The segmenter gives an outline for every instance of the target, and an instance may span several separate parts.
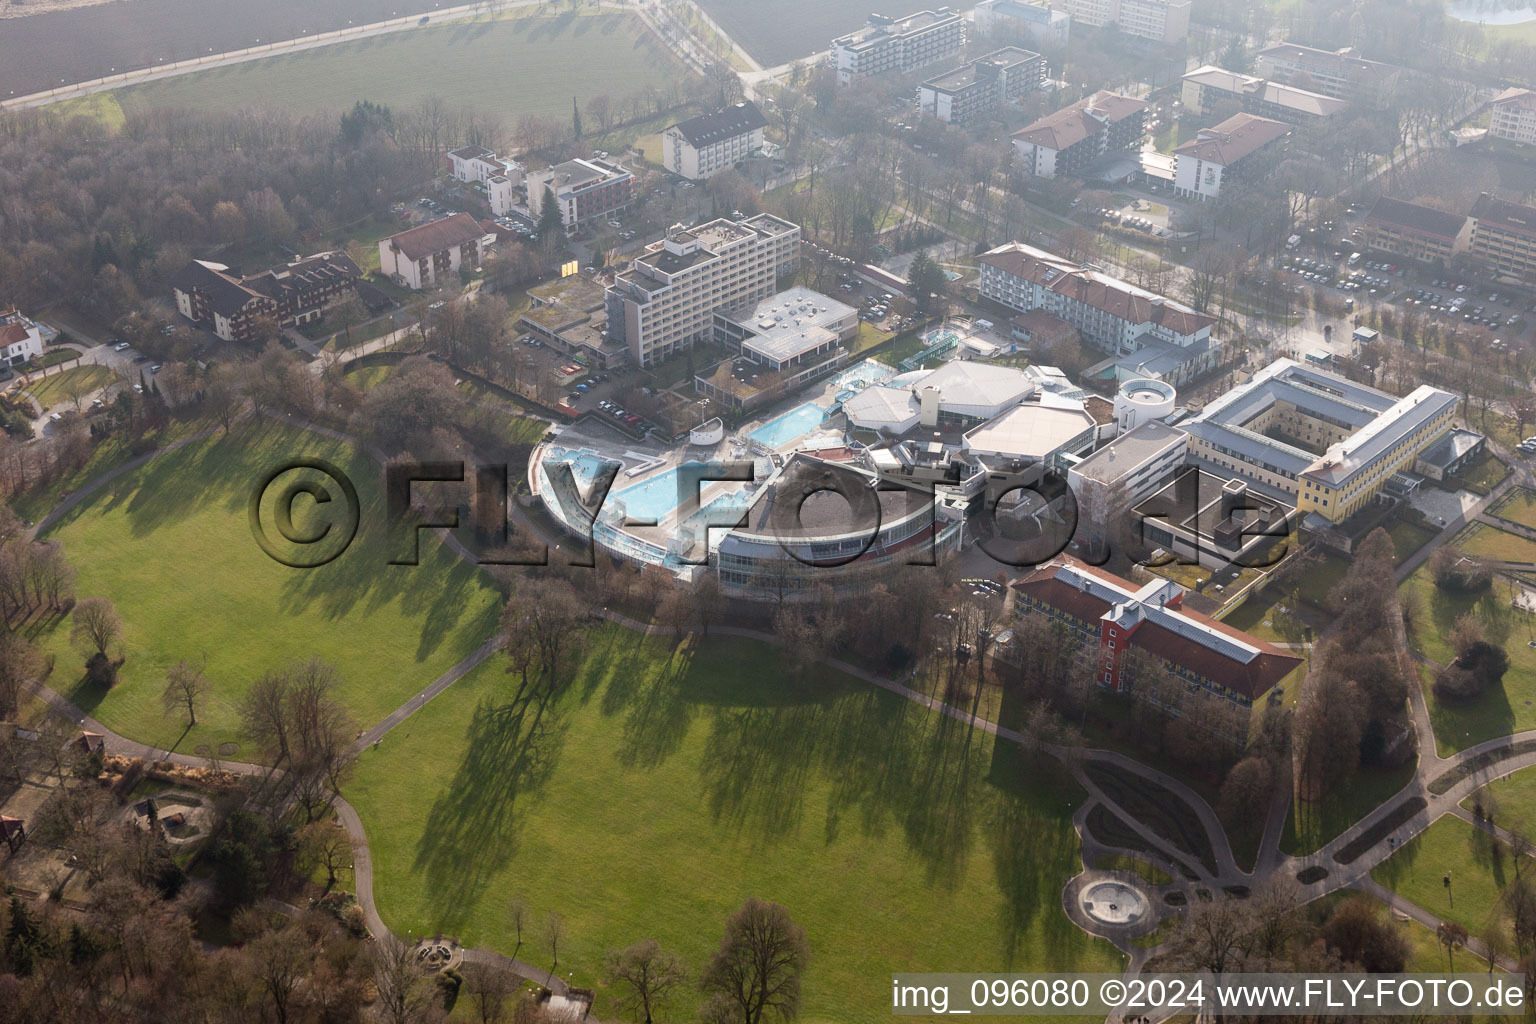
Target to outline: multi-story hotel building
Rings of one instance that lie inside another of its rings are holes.
[[[1136,689],[1136,680],[1125,677],[1129,652],[1135,650],[1151,658],[1154,664],[1202,691],[1246,708],[1305,664],[1303,659],[1243,632],[1183,606],[1184,588],[1171,580],[1156,578],[1141,586],[1067,556],[1059,556],[1011,583],[1018,611],[1039,613],[1068,626],[1079,647],[1094,652],[1096,682],[1112,690]]]
[[[1038,120],[1012,135],[1015,168],[1020,172],[1039,177],[1069,176],[1078,175],[1106,156],[1117,153],[1133,153],[1139,149],[1145,134],[1145,114],[1150,104],[1133,97],[1102,91]]]
[[[420,225],[379,241],[381,272],[405,287],[415,290],[430,288],[445,282],[465,266],[473,267],[479,264],[485,231],[474,217],[464,212]]]
[[[1536,144],[1536,91],[1519,87],[1507,89],[1491,102],[1491,119],[1488,131],[1491,136],[1522,144]]]
[[[1379,197],[1362,224],[1360,233],[1363,244],[1372,249],[1423,262],[1446,262],[1467,248],[1472,234],[1472,223],[1467,217],[1388,197]]]
[[[559,206],[566,234],[573,234],[589,221],[605,219],[628,207],[633,200],[633,176],[630,171],[616,164],[596,158],[571,160],[542,171],[529,172],[526,177],[529,212],[536,221],[542,214],[547,192]]]
[[[833,40],[833,52],[840,83],[847,84],[859,77],[917,69],[957,55],[964,45],[966,21],[951,7],[941,7],[936,10],[924,10],[899,19],[873,13],[864,29]]]
[[[1043,309],[1078,329],[1084,340],[1099,348],[1122,356],[1158,344],[1194,352],[1208,350],[1216,319],[1177,302],[1075,262],[1022,243],[1010,243],[979,256],[979,296],[1018,311]]]
[[[1411,469],[1417,456],[1449,431],[1459,403],[1458,396],[1423,384],[1403,399],[1289,359],[1280,359],[1256,373],[1248,382],[1221,395],[1194,418],[1179,424],[1189,436],[1189,454],[1220,476],[1238,476],[1291,498],[1309,528],[1320,529],[1342,522],[1372,502],[1400,470]]]
[[[754,103],[746,101],[717,112],[700,116],[671,126],[662,133],[663,166],[668,170],[690,180],[703,180],[717,172],[734,166],[762,149],[767,121]]]
[[[170,280],[178,311],[190,321],[206,324],[219,337],[227,341],[249,341],[255,336],[259,322],[266,319],[285,329],[321,319],[329,307],[355,293],[355,285],[362,272],[344,252],[330,252],[311,256],[249,276],[241,276],[225,265],[206,261],[191,261]]]
[[[1167,44],[1179,41],[1188,34],[1192,0],[1051,0],[1051,7],[1068,14],[1078,24],[1094,27],[1113,24],[1126,34]]]
[[[1283,147],[1292,127],[1283,122],[1240,112],[1211,128],[1198,130],[1197,137],[1174,149],[1174,187],[1176,195],[1203,201],[1217,198],[1224,187],[1238,182],[1262,180],[1284,160]]]
[[[1397,66],[1364,59],[1351,47],[1330,51],[1285,42],[1260,49],[1255,55],[1255,70],[1261,76],[1342,100],[1355,100],[1374,107],[1385,106],[1389,101],[1402,72]]]
[[[977,34],[982,35],[1021,33],[1035,43],[1043,45],[1066,46],[1070,36],[1071,17],[1066,12],[1052,10],[1044,0],[1033,2],[1026,0],[979,0],[973,12],[973,23]]]
[[[1187,114],[1200,115],[1221,104],[1234,102],[1245,112],[1294,124],[1304,124],[1334,116],[1349,107],[1345,100],[1209,65],[1205,65],[1182,76],[1182,101]]]
[[[927,80],[918,89],[918,108],[944,122],[963,126],[971,124],[990,115],[1006,104],[1044,87],[1046,79],[1046,62],[1041,54],[1015,47],[1004,47],[947,73]]]
[[[801,230],[799,226],[764,213],[738,222],[723,218],[689,229],[675,225],[664,239],[648,247],[626,270],[617,275],[606,296],[609,337],[627,344],[633,364],[646,368],[713,336],[716,311],[732,311],[758,304],[774,295],[778,278],[798,268]]]
[[[1536,282],[1536,208],[1500,200],[1484,192],[1472,207],[1470,255],[1500,275],[1518,278],[1527,283]]]

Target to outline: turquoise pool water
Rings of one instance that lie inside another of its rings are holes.
[[[847,369],[832,380],[837,389],[849,389],[861,387],[893,376],[896,372],[895,368],[873,359],[867,359]]]
[[[543,462],[547,474],[550,464],[563,462],[570,464],[578,485],[584,489],[596,479],[608,461],[590,449],[573,450],[551,446],[548,450]]]
[[[667,471],[634,486],[617,491],[610,497],[610,506],[614,500],[624,502],[626,514],[631,521],[645,522],[658,521],[679,507],[678,494],[678,479],[679,467]],[[730,507],[744,507],[751,499],[743,491],[717,496],[690,518],[702,517],[711,509]],[[712,484],[708,480],[700,486],[707,490]],[[688,463],[690,467],[704,464]]]
[[[814,403],[807,403],[763,425],[750,433],[749,437],[770,448],[777,449],[809,433],[820,425],[827,412],[823,407]]]

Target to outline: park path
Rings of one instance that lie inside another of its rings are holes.
[[[1237,865],[1223,826],[1205,799],[1175,777],[1114,751],[1036,742],[1025,735],[844,660],[828,656],[821,663],[990,735],[1058,758],[1090,794],[1080,812],[1097,802],[1117,812],[1172,870],[1184,863],[1196,874],[1198,887],[1252,886],[1255,879],[1321,865],[1329,872],[1323,880],[1300,887],[1305,902],[1344,888],[1355,888],[1385,899],[1393,907],[1434,928],[1440,919],[1390,892],[1370,878],[1370,871],[1396,851],[1386,836],[1341,869],[1335,858],[1339,851],[1377,825],[1404,800],[1423,795],[1427,807],[1394,831],[1392,837],[1405,842],[1445,814],[1465,814],[1458,802],[1489,781],[1536,764],[1536,750],[1514,755],[1513,744],[1536,740],[1536,729],[1493,739],[1442,759],[1435,750],[1432,729],[1415,775],[1405,787],[1316,852],[1303,858],[1285,855],[1277,848],[1287,805],[1279,800],[1272,804],[1255,869],[1247,873]],[[1172,792],[1195,812],[1211,844],[1215,870],[1173,846],[1102,790],[1084,770],[1089,762],[1108,764]],[[210,759],[160,750],[118,735],[46,685],[35,681],[27,688],[84,729],[103,735],[108,752],[193,767],[213,765]],[[385,718],[359,735],[347,752],[355,757],[496,652],[498,639],[494,636]],[[353,807],[338,795],[335,804],[337,820],[347,829],[353,849],[356,896],[371,930],[388,934],[373,897],[373,866],[365,828]],[[42,531],[98,488],[156,457],[214,433],[213,427],[120,465],[81,486],[47,515],[34,532]],[[564,983],[549,972],[489,950],[466,950],[467,960],[502,965],[522,977],[564,994]],[[1426,783],[1488,754],[1489,762],[1435,796]],[[673,630],[605,609],[599,613],[606,620],[646,635],[668,635]],[[715,626],[711,633],[777,644],[774,634],[744,627]],[[275,418],[338,440],[357,443],[347,434],[291,416],[272,414]],[[1127,975],[1139,970],[1153,951],[1117,942],[1129,957]],[[247,776],[272,772],[269,766],[219,761],[218,766]],[[1417,685],[1409,688],[1416,698],[1415,723],[1423,738],[1429,723]],[[449,531],[438,531],[461,558],[473,558]],[[1063,908],[1075,923],[1097,934],[1071,905]],[[517,516],[554,548],[559,542],[544,535],[528,516]],[[1495,500],[1517,477],[1513,474],[1484,501]],[[1095,839],[1091,847],[1113,850]],[[1078,820],[1080,837],[1091,838]]]

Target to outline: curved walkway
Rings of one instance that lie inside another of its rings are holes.
[[[1225,829],[1205,799],[1176,778],[1115,751],[1035,743],[1020,733],[840,659],[826,656],[821,663],[990,735],[1045,752],[1061,761],[1090,794],[1078,816],[1096,801],[1117,812],[1154,851],[1150,859],[1166,861],[1165,867],[1187,864],[1204,888],[1251,886],[1257,877],[1293,873],[1311,865],[1327,868],[1327,878],[1301,888],[1307,902],[1343,888],[1354,888],[1385,899],[1391,906],[1434,928],[1440,920],[1394,895],[1370,878],[1370,871],[1396,851],[1384,838],[1345,865],[1338,864],[1336,854],[1382,821],[1405,800],[1422,795],[1427,806],[1392,833],[1401,840],[1412,838],[1444,814],[1463,814],[1458,803],[1482,784],[1536,763],[1536,749],[1515,754],[1514,744],[1536,740],[1536,729],[1487,741],[1444,759],[1438,755],[1419,687],[1410,686],[1415,724],[1421,743],[1419,767],[1410,783],[1312,855],[1292,857],[1277,850],[1288,803],[1279,799],[1272,805],[1255,870],[1247,873],[1237,866]],[[1112,765],[1173,793],[1194,811],[1210,843],[1216,870],[1178,850],[1096,785],[1083,768],[1089,761]],[[210,766],[211,759],[160,750],[120,736],[43,683],[32,682],[27,689],[85,729],[103,735],[108,752],[190,766]],[[387,717],[362,733],[347,750],[354,757],[493,654],[498,646],[494,636]],[[356,895],[370,929],[380,935],[388,932],[374,902],[371,855],[362,821],[346,800],[338,796],[334,804],[338,820],[347,829],[353,848]],[[215,433],[213,427],[124,463],[81,486],[45,517],[33,533],[44,530],[100,487],[158,456]],[[544,970],[489,950],[466,950],[466,960],[503,966],[522,977],[564,994],[565,984]],[[1434,795],[1428,788],[1434,781],[1484,755],[1495,754],[1507,746],[1509,751]],[[608,621],[648,635],[671,634],[671,628],[638,621],[606,609],[599,614]],[[776,643],[774,634],[744,627],[714,626],[712,633]],[[1129,958],[1127,973],[1138,971],[1154,951],[1132,945],[1121,947]],[[335,439],[355,443],[347,434],[291,417],[276,417]],[[219,767],[248,776],[271,773],[270,766],[221,761]],[[445,534],[462,558],[470,553]],[[1114,849],[1094,839],[1094,848]],[[1189,888],[1178,880],[1170,888]],[[1145,858],[1145,851],[1124,851]]]

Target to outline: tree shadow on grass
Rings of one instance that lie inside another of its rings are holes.
[[[451,782],[438,796],[427,815],[413,862],[437,917],[449,931],[460,927],[481,901],[485,891],[518,850],[523,829],[562,753],[567,727],[560,708],[546,699],[525,697],[511,704],[479,703],[468,726],[464,754]]]

